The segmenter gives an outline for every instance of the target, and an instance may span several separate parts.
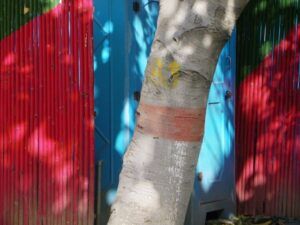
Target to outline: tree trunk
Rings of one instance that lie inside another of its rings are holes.
[[[249,0],[160,0],[160,10],[157,29],[146,71],[146,76],[142,91],[141,101],[137,111],[137,123],[133,139],[124,157],[124,162],[117,194],[117,198],[112,208],[112,212],[108,225],[140,225],[144,224],[163,225],[183,225],[191,192],[193,188],[194,174],[203,135],[205,112],[208,94],[219,55],[224,45],[229,38],[237,18]]]

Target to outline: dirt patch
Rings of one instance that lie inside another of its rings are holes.
[[[262,216],[252,217],[244,216],[240,216],[238,217],[233,217],[230,219],[228,219],[210,220],[206,222],[206,225],[300,225],[300,221],[299,219],[295,219],[278,217],[266,217]]]

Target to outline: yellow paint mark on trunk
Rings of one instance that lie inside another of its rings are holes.
[[[171,89],[177,87],[179,82],[179,78],[180,64],[176,61],[172,61],[171,63],[167,64],[165,63],[163,59],[159,58],[157,60],[156,58],[154,65],[151,65],[151,75],[156,84],[167,89]]]

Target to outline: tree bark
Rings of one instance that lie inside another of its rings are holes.
[[[146,70],[146,76],[142,90],[141,101],[137,111],[137,123],[133,138],[124,157],[124,161],[115,203],[113,205],[109,225],[139,225],[143,224],[164,225],[183,225],[194,180],[194,173],[199,153],[200,145],[203,135],[205,112],[208,94],[219,55],[223,47],[230,36],[236,21],[249,0],[160,0],[160,11],[158,21],[158,26]]]

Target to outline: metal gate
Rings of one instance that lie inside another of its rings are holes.
[[[96,152],[97,159],[104,161],[103,179],[102,182],[104,190],[112,192],[116,191],[121,165],[122,157],[131,138],[133,132],[135,120],[135,112],[137,105],[139,92],[141,88],[147,57],[149,53],[156,25],[156,19],[158,11],[158,1],[142,1],[138,2],[133,0],[122,2],[115,0],[106,0],[104,1],[95,1],[95,19],[94,23],[95,37],[95,92],[96,130],[95,134]]]
[[[70,224],[93,225],[94,209],[94,186],[93,93],[92,42],[92,0],[52,0],[38,1],[1,0],[0,5],[0,225],[47,225],[54,224],[61,225]]]

